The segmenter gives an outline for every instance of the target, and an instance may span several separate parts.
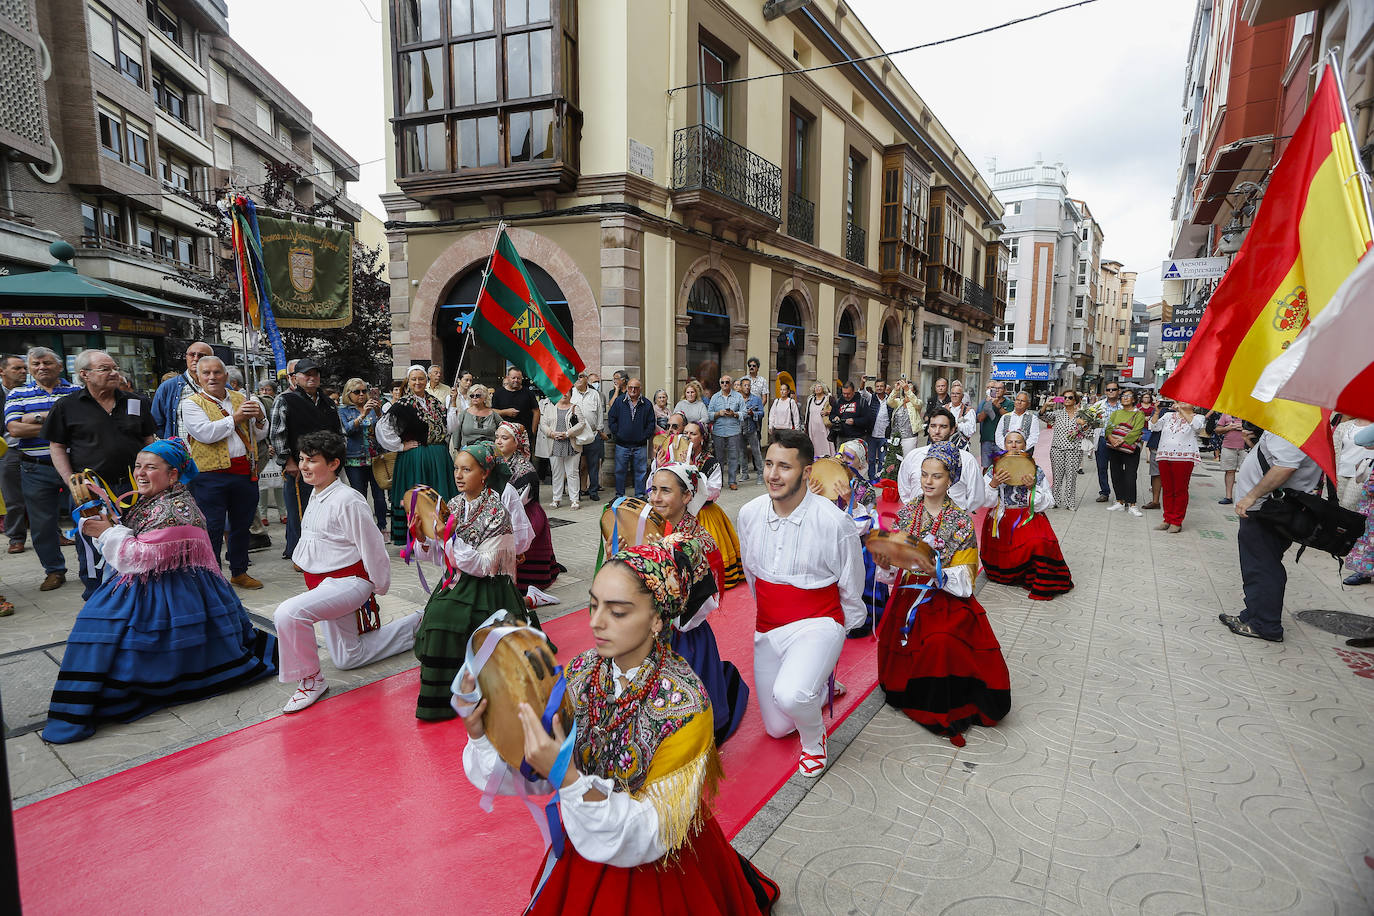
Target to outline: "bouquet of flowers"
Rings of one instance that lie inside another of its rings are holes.
[[[1105,421],[1104,412],[1100,406],[1095,406],[1080,409],[1077,414],[1077,421],[1074,433],[1074,437],[1082,451],[1091,452],[1095,447],[1095,430],[1101,427]]]

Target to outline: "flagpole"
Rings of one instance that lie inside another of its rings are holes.
[[[501,219],[497,226],[487,264],[484,269],[478,294],[475,301],[473,319],[475,320],[476,311],[479,307],[491,272],[491,266],[497,246],[505,226],[505,220]],[[462,370],[462,366],[469,343],[473,335],[473,320],[469,320],[455,373],[453,386],[457,387]]]
[[[1350,148],[1356,171],[1354,175],[1358,180],[1367,222],[1374,228],[1374,214],[1371,210],[1371,204],[1369,196],[1369,177],[1363,169],[1353,133],[1354,120],[1349,109],[1342,75],[1335,46],[1327,51],[1327,66],[1332,70],[1350,143]]]
[[[235,212],[237,195],[232,195],[230,204],[231,238],[233,244],[236,268],[236,277],[240,290],[243,359],[244,363],[243,370],[245,388],[250,392],[256,389],[249,360],[248,331],[249,321],[246,302],[246,292],[244,288],[244,272],[240,249],[243,237]]]

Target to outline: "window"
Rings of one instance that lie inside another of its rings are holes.
[[[117,242],[123,242],[122,220],[119,208],[106,204],[101,206],[99,213],[100,225],[100,237]]]
[[[155,229],[152,222],[143,218],[138,218],[136,225],[136,244],[140,247],[150,250],[154,250],[155,240]]]
[[[130,118],[126,120],[127,156],[126,162],[132,167],[147,174],[152,174],[149,153],[149,134],[147,126]]]
[[[123,161],[123,134],[122,115],[117,111],[102,106],[97,109],[98,124],[102,154],[113,159]]]
[[[811,121],[800,112],[792,111],[789,127],[789,189],[792,193],[805,197],[807,192],[807,144]]]
[[[1011,324],[1007,324],[998,327],[995,332],[995,339],[1000,342],[1010,343],[1014,343],[1015,326]]]
[[[405,126],[403,133],[403,155],[406,174],[414,174],[433,171],[444,171],[447,167],[445,126],[443,122]]]
[[[147,0],[147,11],[149,21],[153,28],[160,32],[175,44],[180,45],[180,27],[179,18],[164,0]]]
[[[211,60],[209,68],[210,95],[213,102],[226,106],[229,102],[229,84],[227,72],[223,66]]]
[[[115,30],[113,15],[102,6],[92,3],[87,6],[87,21],[91,47],[91,51],[113,66],[119,65],[115,47]]]
[[[1077,284],[1082,285],[1086,283],[1087,279],[1087,265],[1088,263],[1086,259],[1081,259],[1078,261],[1077,280]]]
[[[160,70],[154,70],[152,75],[154,99],[159,108],[174,118],[184,123],[188,123],[187,90],[176,80]]]
[[[88,238],[98,236],[98,220],[97,209],[94,204],[82,201],[80,206],[82,218],[82,234],[83,238]]]
[[[701,121],[703,125],[723,135],[727,134],[727,87],[719,84],[728,78],[728,66],[723,58],[707,47],[700,46],[700,85]]]
[[[549,95],[552,85],[550,46],[551,32],[547,29],[510,35],[505,38],[505,52],[507,87],[506,99],[517,99]]]
[[[143,45],[141,36],[121,23],[117,29],[117,68],[131,81],[142,89],[144,85]]]
[[[863,207],[864,197],[863,180],[866,161],[851,149],[847,161],[847,167],[845,193],[845,210],[847,223],[862,225],[863,221]]]
[[[1084,331],[1080,328],[1075,328],[1072,332],[1072,351],[1075,353],[1083,353]]]
[[[292,148],[292,140],[289,128],[284,124],[279,123],[277,127],[277,140],[280,146],[287,149]]]
[[[1090,229],[1089,225],[1085,224],[1082,229],[1081,236],[1082,241],[1085,242],[1089,241]]]
[[[441,8],[446,5],[439,0],[402,0],[396,4],[399,37],[403,43],[436,40],[441,36],[442,28]],[[455,22],[459,17],[461,9],[474,5],[479,7],[485,5],[490,16],[491,0],[486,0],[485,4],[480,0],[453,0],[451,5]]]
[[[213,138],[214,158],[214,164],[217,169],[226,170],[231,170],[233,166],[232,139],[227,132],[219,128],[214,128]]]
[[[1083,319],[1085,316],[1085,296],[1080,295],[1075,297],[1074,317],[1077,319]]]
[[[192,189],[192,173],[190,164],[169,150],[164,149],[159,156],[159,178],[165,184],[172,187],[188,191]]]
[[[1011,204],[1011,211],[1010,211],[1013,215],[1017,215],[1021,214],[1022,210],[1022,204],[1020,201],[1016,201]]]
[[[914,159],[903,150],[890,148],[884,154],[882,218],[880,228],[880,269],[885,272],[894,271],[913,277],[920,277],[923,271],[924,245],[928,212],[929,190],[922,176],[916,171]]]
[[[1017,280],[1009,280],[1007,284],[1007,302],[1015,302],[1017,290]]]
[[[406,113],[440,110],[445,107],[443,73],[442,49],[435,47],[401,55],[401,68],[398,80],[401,98],[401,110]],[[455,55],[459,48],[471,48],[473,42],[454,46]],[[459,61],[455,59],[454,67],[456,75],[460,70]],[[494,73],[494,58],[491,66]],[[460,99],[456,104],[465,104]]]
[[[1007,244],[1009,261],[1013,263],[1017,262],[1019,258],[1019,237],[1013,238],[1007,240]]]
[[[272,112],[270,104],[263,99],[259,98],[256,101],[256,120],[257,126],[269,135],[273,135],[273,123]]]

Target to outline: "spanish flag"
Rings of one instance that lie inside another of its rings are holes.
[[[1323,309],[1371,245],[1371,229],[1349,127],[1335,73],[1328,67],[1291,142],[1275,168],[1248,236],[1209,301],[1202,320],[1180,364],[1161,390],[1165,396],[1215,409],[1248,420],[1298,446],[1334,477],[1335,465],[1327,411],[1313,405],[1281,399],[1260,402],[1252,394],[1262,373]]]

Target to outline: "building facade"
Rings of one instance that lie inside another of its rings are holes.
[[[1097,312],[1095,327],[1098,355],[1098,382],[1129,378],[1132,332],[1132,311],[1137,272],[1124,270],[1121,262],[1111,259],[1103,259],[1099,266],[1099,287],[1101,299]]]
[[[435,363],[452,375],[461,349],[456,319],[474,305],[500,220],[587,365],[606,374],[621,367],[643,376],[647,393],[664,387],[676,401],[690,377],[714,389],[722,372],[738,373],[757,355],[767,376],[786,371],[802,390],[845,380],[960,377],[980,386],[988,371],[983,349],[1004,309],[1007,254],[999,240],[1002,210],[987,183],[899,71],[880,61],[803,73],[788,72],[879,53],[882,49],[844,5],[824,0],[778,17],[742,0],[689,0],[679,3],[476,0],[458,17],[434,17],[429,5],[391,4],[385,34],[394,143],[389,150],[387,205],[395,365]],[[502,360],[477,342],[464,367],[489,380],[501,371]]]
[[[34,345],[51,346],[70,363],[79,351],[91,346],[109,350],[138,387],[154,385],[161,369],[176,363],[182,336],[218,337],[218,328],[202,320],[226,251],[216,238],[217,202],[227,185],[262,181],[264,161],[292,161],[311,174],[293,190],[301,205],[313,204],[327,192],[338,217],[350,223],[359,218],[359,207],[347,199],[343,182],[357,179],[357,163],[311,125],[308,112],[228,38],[228,6],[221,0],[17,0],[0,7],[0,36],[20,65],[4,70],[4,117],[0,122],[0,269],[12,272],[43,270],[53,261],[46,248],[59,237],[73,244],[79,273],[163,298],[172,305],[161,312],[125,309],[129,314],[73,313],[44,304],[5,316],[0,332],[0,349],[13,353]],[[275,130],[254,134],[264,98]]]

